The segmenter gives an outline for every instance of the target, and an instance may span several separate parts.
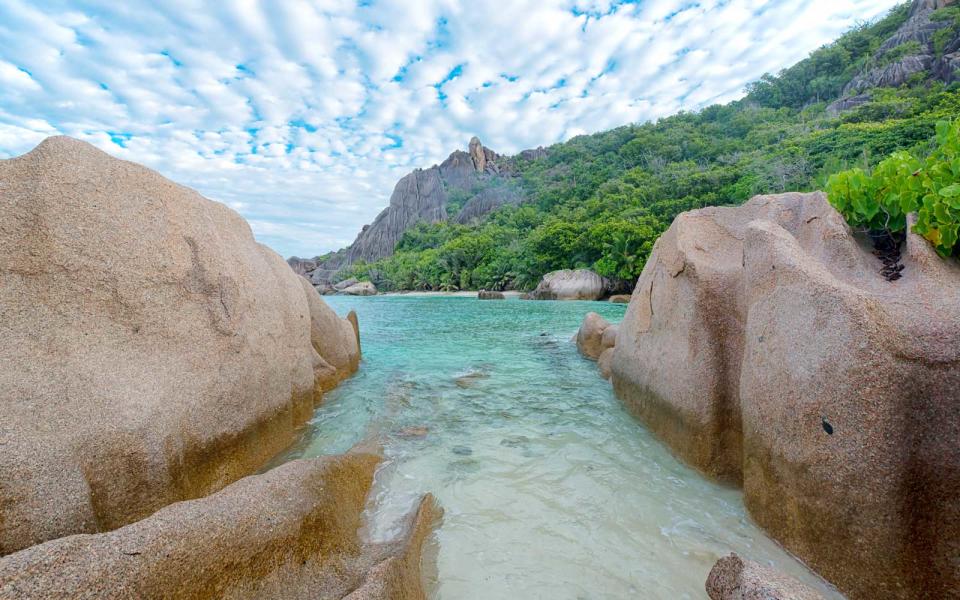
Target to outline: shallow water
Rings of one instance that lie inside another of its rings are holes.
[[[329,297],[325,299],[341,315],[355,308],[360,321],[364,359],[359,373],[325,397],[300,445],[286,458],[342,452],[368,434],[382,439],[387,459],[377,475],[370,507],[368,536],[380,540],[395,536],[397,522],[422,492],[432,491],[446,511],[429,551],[436,556],[436,573],[430,573],[431,598],[448,600],[517,598],[534,599],[705,598],[704,581],[714,561],[731,551],[784,570],[832,596],[836,594],[760,531],[745,514],[740,492],[708,482],[676,459],[623,409],[593,363],[581,358],[571,340],[584,314],[592,310],[615,322],[623,318],[624,305],[583,302],[478,301],[472,297]]]

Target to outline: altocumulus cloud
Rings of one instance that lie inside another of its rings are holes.
[[[312,255],[345,245],[386,204],[395,179],[414,167],[435,164],[476,134],[498,152],[513,152],[628,123],[644,121],[737,98],[747,83],[795,62],[861,20],[875,19],[896,4],[896,0],[645,0],[638,2],[567,0],[484,2],[448,0],[190,1],[4,0],[0,2],[0,158],[21,154],[47,136],[61,133],[84,139],[117,156],[143,163],[238,210],[250,221],[258,238],[283,254]]]

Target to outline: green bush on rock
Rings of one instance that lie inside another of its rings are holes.
[[[952,122],[941,121],[936,124],[936,148],[924,161],[907,151],[899,151],[882,161],[870,174],[858,168],[838,173],[830,177],[827,190],[830,202],[844,217],[851,226],[866,231],[892,234],[905,231],[907,214],[917,212],[917,222],[913,230],[930,241],[941,256],[946,257],[957,251],[960,226],[960,119]]]

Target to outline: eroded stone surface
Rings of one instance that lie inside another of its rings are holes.
[[[941,260],[923,238],[908,234],[903,260],[903,278],[891,283],[879,274],[880,264],[864,241],[857,239],[821,193],[757,197],[741,207],[704,209],[681,214],[654,247],[619,330],[612,359],[613,384],[619,397],[683,459],[715,478],[743,484],[747,506],[754,519],[776,539],[853,598],[945,597],[960,584],[960,447],[956,443],[960,429],[960,267],[955,260]]]
[[[358,537],[362,513],[379,457],[365,452],[293,461],[261,475],[245,478],[210,496],[197,500],[175,503],[138,522],[107,533],[76,535],[43,543],[0,559],[0,596],[7,598],[234,598],[329,598],[419,600],[425,597],[420,581],[420,549],[441,512],[430,495],[423,498],[401,537],[387,545],[364,545]]]
[[[310,285],[276,254],[255,241],[247,223],[235,212],[141,166],[113,158],[83,142],[59,136],[48,139],[29,154],[0,162],[0,316],[3,325],[0,365],[0,555],[69,534],[109,530],[142,518],[174,501],[203,496],[257,469],[292,440],[296,428],[309,417],[323,390],[355,369],[360,355],[354,329],[326,306]]]
[[[823,596],[816,591],[788,576],[774,569],[762,566],[755,562],[743,559],[734,553],[719,560],[710,571],[705,586],[707,593],[711,600],[823,600]]]
[[[585,269],[567,270],[552,271],[544,275],[535,290],[527,295],[527,299],[540,300],[599,300],[606,291],[608,283],[605,279],[592,271]]]

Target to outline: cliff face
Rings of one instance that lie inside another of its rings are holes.
[[[404,232],[420,222],[435,223],[451,219],[459,223],[466,223],[479,218],[506,204],[519,204],[521,195],[511,160],[485,147],[477,137],[470,139],[467,151],[457,150],[439,165],[417,170],[403,177],[396,185],[391,196],[389,206],[382,211],[371,224],[364,226],[353,243],[347,248],[322,258],[318,266],[315,261],[290,260],[292,267],[302,269],[306,262],[315,262],[315,270],[304,272],[315,284],[332,281],[338,270],[360,261],[372,262],[391,255]],[[454,206],[450,201],[467,199],[460,210],[452,214]],[[546,153],[542,148],[532,152]]]
[[[957,4],[957,0],[914,0],[908,20],[878,48],[868,66],[848,83],[844,89],[842,98],[830,106],[835,113],[861,105],[864,101],[856,102],[860,94],[874,87],[898,87],[907,83],[914,76],[920,73],[928,73],[931,79],[949,83],[960,80],[960,27],[956,26],[953,19],[944,19],[935,12]]]

